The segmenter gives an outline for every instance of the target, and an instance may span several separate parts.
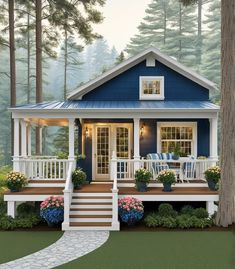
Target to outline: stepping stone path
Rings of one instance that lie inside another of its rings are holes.
[[[0,269],[47,269],[55,267],[71,261],[85,255],[94,250],[98,248],[106,242],[109,236],[109,231],[66,231],[60,239],[51,245],[39,251],[24,257],[15,260],[10,262],[6,263],[0,265]]]

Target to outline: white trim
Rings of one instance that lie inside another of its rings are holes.
[[[21,155],[22,157],[26,157],[27,155],[27,134],[26,123],[23,119],[20,121],[21,125]]]
[[[138,194],[132,195],[127,195],[133,197],[134,197],[143,201],[176,201],[174,202],[181,201],[209,201],[213,202],[215,201],[219,201],[219,195],[217,194],[210,195],[210,194],[201,195],[195,194],[196,195],[192,194],[188,195],[182,194],[183,195],[175,194],[175,195],[172,193],[168,195],[167,194],[145,195]],[[120,195],[117,197],[122,198],[123,198],[127,196],[125,193],[124,195]]]
[[[152,56],[154,55],[150,55],[146,57],[146,67],[155,67],[156,65],[156,61],[154,57]]]
[[[99,119],[103,118],[108,119],[118,118],[116,119],[125,118],[127,119],[134,118],[184,118],[182,119],[189,118],[210,118],[217,117],[217,113],[220,109],[149,109],[143,108],[145,109],[106,109],[102,110],[100,109],[78,110],[70,110],[68,109],[63,111],[59,110],[55,111],[48,110],[28,111],[15,111],[11,114],[13,118],[52,118],[72,118],[76,119],[78,117],[78,113],[82,118],[93,119]]]
[[[176,122],[157,122],[157,152],[161,152],[161,147],[160,132],[160,128],[163,127],[173,127],[178,126],[185,127],[192,127],[193,129],[193,137],[192,144],[193,142],[192,151],[191,155],[197,156],[197,122],[190,122],[178,121]]]
[[[164,76],[140,76],[139,79],[139,99],[142,100],[163,100],[165,99],[164,92]],[[154,80],[159,80],[160,82],[160,94],[144,94],[142,88],[142,84],[143,80],[151,81]]]
[[[137,55],[126,60],[120,64],[109,70],[98,77],[86,83],[73,91],[67,98],[71,100],[77,99],[81,99],[83,95],[96,88],[111,79],[122,73],[137,64],[145,60],[150,56],[154,58],[158,61],[193,81],[209,90],[217,90],[217,89],[214,83],[205,78],[186,67],[181,64],[172,58],[164,54],[157,49],[152,47],[138,54]]]
[[[216,118],[211,118],[209,119],[210,125],[210,158],[218,158],[218,119]]]

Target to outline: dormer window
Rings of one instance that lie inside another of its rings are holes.
[[[164,100],[164,77],[162,76],[140,76],[139,84],[140,92],[140,100]]]

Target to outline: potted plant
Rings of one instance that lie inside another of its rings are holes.
[[[136,170],[135,175],[135,181],[137,189],[140,192],[146,192],[147,190],[147,186],[150,181],[150,180],[152,176],[151,172],[150,172],[147,170],[143,168],[139,168],[141,169]]]
[[[26,176],[23,174],[19,172],[17,172],[11,171],[11,172],[7,174],[6,183],[6,184],[8,188],[12,192],[19,192],[23,187],[27,185],[28,182]]]
[[[142,201],[136,198],[132,197],[125,197],[123,198],[118,200],[118,209],[119,215],[122,221],[127,223],[128,225],[132,225],[134,224],[142,218],[144,214],[144,207]]]
[[[72,181],[74,185],[74,189],[80,189],[83,184],[85,183],[87,176],[85,172],[80,168],[76,169],[75,169],[72,174]]]
[[[173,159],[174,160],[178,160],[180,157],[181,152],[180,151],[180,145],[178,144],[176,144],[173,150],[172,160]]]
[[[162,170],[158,175],[158,180],[162,183],[163,183],[164,188],[163,189],[164,192],[171,192],[172,190],[171,185],[175,183],[176,183],[176,175],[174,171],[169,169],[165,169],[167,170]]]
[[[218,166],[213,166],[209,168],[208,168],[204,173],[206,179],[208,183],[208,186],[210,190],[215,191],[217,189],[216,186],[220,179],[221,171],[220,167]]]
[[[45,219],[49,227],[52,227],[60,225],[63,221],[64,217],[64,201],[63,197],[59,196],[51,196],[46,199],[40,204],[40,216]]]

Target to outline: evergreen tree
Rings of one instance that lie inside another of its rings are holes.
[[[134,55],[150,46],[154,46],[164,51],[164,48],[168,34],[169,30],[169,25],[168,20],[171,15],[172,11],[170,8],[170,0],[153,0],[148,6],[146,10],[146,15],[143,20],[138,27],[139,33],[134,36],[130,41],[125,50],[130,56]]]
[[[212,0],[207,12],[205,21],[206,27],[205,40],[205,44],[202,62],[203,62],[202,71],[203,75],[207,78],[214,82],[220,87],[221,73],[220,75],[221,66],[220,61],[221,37],[221,33],[220,29],[221,21],[220,12],[221,14],[220,0]]]
[[[116,65],[119,64],[125,60],[125,56],[123,51],[121,51],[121,52],[116,59],[115,65],[116,63]]]

